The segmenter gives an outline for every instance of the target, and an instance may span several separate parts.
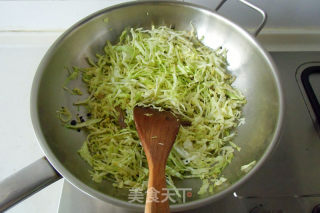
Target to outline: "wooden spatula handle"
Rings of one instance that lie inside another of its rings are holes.
[[[166,188],[165,168],[167,159],[180,127],[180,122],[171,112],[165,111],[160,112],[160,111],[150,108],[134,107],[134,117],[136,128],[144,150],[148,162],[149,172],[148,191],[146,200],[145,213],[169,213],[169,204],[168,199],[169,197]]]
[[[169,213],[169,207],[168,194],[166,188],[165,166],[161,165],[161,169],[158,165],[149,165],[149,173],[148,190],[146,199],[145,212],[146,213]]]

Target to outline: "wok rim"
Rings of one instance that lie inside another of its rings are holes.
[[[69,35],[75,30],[94,18],[110,11],[127,7],[146,4],[169,5],[175,5],[192,8],[201,11],[208,13],[225,22],[230,25],[233,29],[244,35],[252,44],[257,47],[257,51],[261,53],[269,66],[273,75],[277,89],[279,101],[279,112],[275,132],[271,141],[261,157],[253,169],[246,174],[227,188],[217,193],[205,198],[201,198],[187,203],[170,205],[170,210],[175,211],[188,210],[203,206],[212,202],[218,200],[232,192],[250,178],[256,171],[260,169],[263,164],[270,155],[277,144],[278,143],[281,132],[284,114],[284,104],[283,91],[278,71],[271,57],[256,40],[255,38],[241,27],[228,19],[205,7],[190,3],[184,2],[162,1],[135,1],[131,2],[126,2],[102,9],[85,17],[66,30],[50,47],[42,59],[33,80],[31,93],[30,106],[31,117],[34,130],[40,146],[51,165],[70,183],[75,187],[90,196],[121,207],[137,210],[144,210],[144,204],[137,204],[115,198],[90,187],[75,176],[63,165],[55,155],[49,146],[41,130],[38,108],[37,109],[39,90],[39,84],[42,77],[45,72],[44,68],[51,57],[56,47]]]

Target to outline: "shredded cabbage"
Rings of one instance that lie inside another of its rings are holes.
[[[56,111],[58,118],[64,123],[69,122],[71,120],[72,116],[71,112],[65,107],[61,107],[61,109]]]
[[[207,192],[227,181],[221,174],[222,170],[231,162],[235,149],[240,150],[232,141],[236,133],[233,129],[239,125],[239,121],[244,122],[241,116],[241,108],[246,102],[245,98],[240,91],[232,87],[235,77],[228,73],[226,56],[227,50],[222,48],[214,50],[205,46],[198,40],[195,31],[176,31],[163,25],[149,30],[141,28],[126,30],[121,34],[119,42],[113,45],[108,41],[104,49],[104,54],[96,54],[96,61],[88,60],[90,67],[78,69],[69,77],[68,81],[76,76],[80,70],[82,74],[82,80],[86,83],[90,97],[76,104],[86,105],[92,119],[75,126],[70,125],[66,127],[75,128],[84,127],[88,132],[87,139],[78,153],[93,167],[90,172],[94,181],[99,182],[105,179],[113,181],[113,186],[121,188],[147,188],[148,168],[147,161],[137,134],[133,118],[133,109],[136,105],[156,108],[160,110],[169,109],[188,125],[181,126],[176,141],[167,161],[166,173],[168,186],[174,188],[174,178],[200,178],[204,182],[198,193],[202,194]]]
[[[256,162],[255,160],[245,165],[241,166],[240,170],[245,173],[247,173],[255,166]]]

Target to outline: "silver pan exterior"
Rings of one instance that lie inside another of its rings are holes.
[[[115,41],[124,29],[130,27],[144,27],[148,28],[152,25],[174,25],[179,30],[191,30],[190,22],[194,26],[200,37],[204,36],[204,44],[210,47],[215,48],[222,46],[228,49],[228,59],[230,72],[237,77],[234,86],[240,89],[246,97],[248,102],[243,109],[243,115],[247,122],[238,128],[238,134],[234,142],[242,148],[241,152],[236,154],[231,164],[223,171],[223,175],[230,181],[230,185],[217,191],[200,196],[195,193],[187,203],[171,204],[171,211],[177,211],[195,208],[214,201],[233,191],[238,186],[249,179],[268,157],[278,141],[282,122],[284,106],[280,82],[276,68],[268,54],[262,48],[252,36],[240,27],[219,15],[206,9],[183,2],[133,2],[119,5],[99,11],[85,18],[66,31],[51,47],[43,59],[37,71],[33,84],[31,102],[31,112],[34,128],[42,148],[53,167],[65,178],[76,187],[92,196],[113,204],[132,209],[143,210],[144,206],[140,204],[128,203],[128,190],[114,188],[111,182],[105,181],[99,184],[92,181],[88,172],[89,168],[85,161],[81,159],[77,152],[85,139],[85,133],[80,133],[64,128],[56,116],[56,110],[62,106],[66,106],[72,109],[72,103],[76,100],[61,89],[66,76],[65,67],[78,66],[87,66],[85,58],[94,56],[97,52],[101,52],[106,40]],[[178,186],[188,188],[196,188],[200,186],[200,180],[194,179],[177,181]],[[240,166],[254,160],[258,161],[256,165],[249,173],[245,174],[240,171]],[[107,24],[102,20],[106,18],[110,19]]]

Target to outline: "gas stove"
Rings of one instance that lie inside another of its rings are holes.
[[[319,115],[320,109],[319,105],[320,95],[320,52],[270,52],[278,68],[282,82],[285,100],[285,114],[282,133],[277,146],[269,158],[258,172],[239,188],[228,196],[209,205],[195,210],[186,211],[185,213],[195,212],[200,213],[218,212],[223,213],[320,213],[320,146]],[[64,183],[58,213],[74,212],[117,213],[133,212],[129,210],[117,207],[91,197],[81,192],[66,181]]]

